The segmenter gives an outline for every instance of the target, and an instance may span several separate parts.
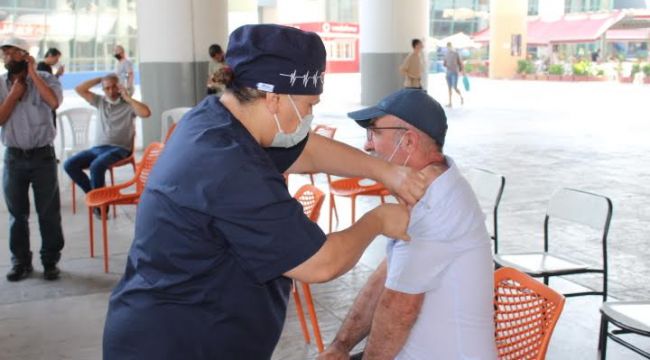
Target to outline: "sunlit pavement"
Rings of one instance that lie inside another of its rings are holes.
[[[474,167],[488,168],[506,177],[506,186],[499,214],[500,252],[542,249],[542,228],[547,201],[557,188],[572,187],[608,196],[615,206],[609,240],[610,294],[617,299],[650,299],[650,231],[650,191],[647,185],[650,179],[650,116],[646,100],[650,98],[650,86],[609,83],[573,83],[472,79],[470,92],[466,94],[464,107],[455,98],[454,107],[447,110],[450,125],[444,151],[454,158],[462,170]],[[38,261],[34,262],[37,271],[31,278],[19,283],[9,283],[0,278],[0,354],[2,359],[97,359],[101,357],[101,336],[109,291],[119,279],[132,237],[135,212],[131,207],[118,208],[118,217],[109,223],[110,274],[103,274],[100,234],[96,225],[96,258],[90,259],[88,251],[88,215],[79,197],[77,215],[71,213],[70,179],[60,178],[62,210],[66,243],[61,264],[63,275],[59,282],[44,282]],[[550,346],[548,359],[594,359],[596,355],[599,297],[569,298]],[[358,290],[383,254],[383,240],[374,242],[355,269],[336,281],[311,286],[325,342],[332,338]],[[328,75],[321,103],[315,108],[316,122],[337,126],[336,139],[361,147],[366,133],[344,116],[346,112],[359,108],[359,74]],[[286,325],[274,359],[301,359],[315,357],[315,347],[304,343],[291,300]],[[599,261],[598,237],[591,233],[587,240],[569,237],[582,231],[561,233],[551,248],[561,250],[588,262]],[[443,104],[447,102],[445,81],[440,75],[431,75],[429,93]],[[609,359],[637,359],[634,354],[609,341]],[[0,248],[0,272],[3,276],[9,268],[10,256],[6,240]],[[349,201],[344,199],[337,202],[342,228],[349,225]],[[40,242],[35,216],[31,216],[32,250],[37,253]],[[82,101],[68,90],[62,108],[82,105]],[[576,279],[580,284],[596,288],[601,285],[597,276]],[[379,203],[375,199],[361,199],[358,207],[360,214]],[[0,206],[0,229],[7,229],[8,217],[5,206]],[[290,186],[292,191],[308,179],[291,175]],[[118,171],[118,179],[125,180],[133,175],[126,166]],[[325,202],[320,223],[326,230],[328,210]],[[550,283],[561,290],[573,285],[560,280]],[[326,191],[325,176],[319,176],[316,183]],[[650,342],[642,338],[641,347],[650,350]]]

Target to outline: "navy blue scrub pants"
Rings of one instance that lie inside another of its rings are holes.
[[[53,146],[44,147],[25,151],[20,149],[12,148],[6,148],[4,161],[3,184],[4,197],[9,214],[9,241],[13,265],[30,264],[32,255],[30,250],[29,227],[30,204],[28,194],[31,183],[42,241],[40,253],[42,264],[47,265],[54,265],[59,261],[64,242],[61,221],[59,188],[57,177],[57,165]]]
[[[105,173],[109,166],[120,160],[124,159],[130,155],[129,151],[121,147],[109,145],[100,145],[80,152],[65,161],[64,168],[67,173],[74,182],[80,186],[86,194],[93,189],[104,187],[105,183]],[[90,170],[90,180],[83,170],[87,168]]]

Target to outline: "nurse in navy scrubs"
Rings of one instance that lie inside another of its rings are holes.
[[[221,98],[210,96],[189,112],[179,124],[152,172],[138,206],[134,241],[130,250],[124,276],[112,293],[104,330],[103,353],[105,360],[120,359],[270,359],[281,333],[292,279],[310,283],[328,281],[341,275],[354,266],[369,243],[379,234],[405,240],[409,214],[406,206],[394,204],[383,205],[367,213],[348,229],[327,235],[304,215],[300,204],[293,199],[284,182],[282,172],[324,172],[345,176],[365,176],[384,182],[400,199],[412,204],[423,195],[425,184],[420,174],[369,156],[344,144],[309,133],[313,107],[319,102],[325,68],[325,51],[322,41],[316,34],[278,25],[246,25],[235,30],[230,36],[226,62],[231,66],[227,91]]]

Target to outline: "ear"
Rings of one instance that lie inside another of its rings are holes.
[[[415,131],[409,130],[405,133],[405,138],[403,142],[403,145],[409,152],[414,151],[417,149],[419,142],[419,136]]]
[[[268,110],[273,114],[277,114],[279,110],[279,103],[280,97],[278,94],[272,93],[266,93],[265,102],[265,104]]]

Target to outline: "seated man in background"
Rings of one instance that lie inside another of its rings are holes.
[[[88,80],[77,86],[74,90],[91,105],[97,109],[97,123],[95,129],[95,145],[89,149],[78,153],[65,161],[64,166],[65,170],[75,183],[81,187],[83,191],[87,193],[93,189],[103,187],[105,183],[105,173],[109,166],[129,156],[133,150],[133,141],[135,134],[134,120],[136,116],[143,118],[149,117],[151,113],[148,106],[132,98],[123,86],[119,84],[119,78],[114,73],[107,76]],[[92,87],[101,83],[105,96],[96,94],[90,91]],[[90,180],[84,172],[85,167],[90,169]]]
[[[462,176],[452,159],[442,153],[447,127],[446,116],[439,103],[420,90],[404,89],[385,97],[377,106],[347,114],[368,131],[365,148],[394,163],[403,164],[419,170],[426,175],[429,184],[425,195],[412,209],[408,232],[412,241],[389,240],[387,247],[387,257],[374,272],[356,299],[333,342],[318,359],[348,359],[351,350],[368,335],[368,341],[362,357],[371,359],[496,359],[493,317],[493,269],[490,239],[485,226],[483,213],[469,184]]]

